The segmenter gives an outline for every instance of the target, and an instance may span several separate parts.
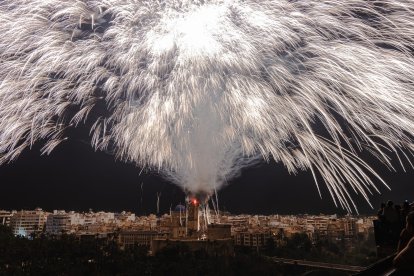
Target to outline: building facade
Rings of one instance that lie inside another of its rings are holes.
[[[64,211],[56,211],[56,209],[53,213],[48,215],[46,223],[46,233],[50,234],[51,235],[55,235],[68,234],[74,232],[74,230],[72,227],[73,222],[72,219],[71,215],[67,213]]]
[[[272,237],[271,233],[268,231],[264,232],[258,231],[248,231],[244,232],[239,232],[234,235],[234,244],[238,246],[251,247],[256,248],[260,248],[264,247],[267,243],[268,239]]]
[[[18,211],[11,217],[10,222],[10,226],[12,229],[14,235],[19,235],[25,237],[29,237],[32,235],[36,235],[42,233],[44,229],[45,223],[47,219],[47,213],[42,210],[42,209],[38,208],[33,211]]]
[[[162,233],[157,231],[153,231],[149,230],[151,231],[123,231],[119,233],[118,239],[118,243],[123,249],[132,247],[137,246],[144,246],[150,248],[151,244],[154,239],[164,239],[168,238],[168,233]]]
[[[15,212],[14,211],[12,212],[1,210],[0,211],[0,225],[10,226],[10,222],[11,218]]]

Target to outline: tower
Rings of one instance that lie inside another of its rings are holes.
[[[199,213],[200,201],[195,198],[190,198],[188,202],[188,206],[187,211],[188,209],[187,220],[187,226],[188,236],[191,236],[198,232],[200,227],[199,222]]]

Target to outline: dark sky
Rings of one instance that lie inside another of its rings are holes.
[[[184,195],[178,187],[165,181],[154,173],[143,173],[139,175],[140,169],[131,164],[116,161],[112,155],[104,152],[95,152],[85,138],[77,132],[61,145],[49,156],[40,156],[41,144],[37,145],[31,150],[27,150],[14,162],[0,167],[0,209],[30,209],[38,207],[48,210],[58,209],[75,210],[95,210],[118,211],[127,210],[142,214],[156,213],[156,193],[161,192],[160,206],[162,212],[168,211],[170,207],[184,201]],[[309,213],[344,213],[340,208],[336,208],[326,189],[322,189],[323,199],[319,198],[316,187],[309,172],[303,172],[295,176],[290,176],[280,164],[270,163],[243,170],[242,174],[219,192],[219,208],[235,213],[269,214],[273,213],[286,214]],[[375,194],[370,198],[376,210],[380,202],[390,199],[398,203],[406,199],[414,201],[414,171],[394,173],[389,172],[383,167],[373,164],[392,188],[390,192],[382,185],[377,186],[383,195]],[[370,213],[374,212],[360,196],[354,195],[361,213]],[[143,182],[143,193],[140,189]]]
[[[40,156],[41,144],[35,145],[32,150],[27,150],[13,163],[0,166],[0,209],[16,209],[41,207],[47,210],[59,209],[74,210],[99,210],[116,211],[127,210],[142,214],[154,213],[156,209],[156,194],[161,192],[161,211],[164,212],[176,204],[184,201],[184,195],[178,187],[165,181],[154,173],[144,173],[139,175],[140,169],[131,164],[115,161],[113,156],[104,152],[95,152],[88,141],[87,127],[67,135],[71,138],[58,147],[50,156]],[[322,188],[322,200],[319,196],[310,172],[303,172],[295,176],[290,176],[281,164],[270,163],[243,170],[241,176],[233,180],[219,192],[219,204],[221,209],[225,209],[233,213],[254,213],[265,214],[276,213],[285,214],[308,213],[344,213],[340,208],[336,208],[326,189]],[[371,163],[392,188],[392,192],[378,182],[378,188],[382,194],[375,194],[370,197],[376,210],[381,202],[390,199],[398,203],[406,199],[414,202],[414,170],[403,173],[401,167],[399,173],[391,173],[382,166]],[[354,195],[361,213],[375,213],[360,196]],[[140,187],[143,182],[143,193]]]

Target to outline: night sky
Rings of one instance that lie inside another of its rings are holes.
[[[66,135],[70,138],[59,146],[48,156],[41,156],[42,143],[35,144],[32,149],[26,149],[18,159],[11,163],[0,166],[0,209],[31,209],[39,207],[49,211],[56,209],[86,211],[90,208],[96,211],[131,211],[141,214],[155,213],[157,193],[161,193],[160,204],[161,213],[167,212],[171,206],[184,202],[185,195],[178,187],[164,180],[155,172],[143,172],[133,164],[115,160],[114,156],[108,152],[96,151],[91,147],[88,133],[89,125],[71,130]],[[335,206],[327,190],[321,180],[322,200],[319,196],[311,172],[302,172],[297,175],[289,175],[283,165],[271,162],[244,169],[239,177],[230,181],[219,193],[219,205],[221,210],[226,210],[232,213],[269,214],[304,214],[334,213],[345,214],[343,210]],[[368,161],[391,187],[391,192],[377,180],[377,186],[381,194],[375,193],[370,197],[374,210],[362,198],[351,191],[361,214],[375,214],[381,202],[390,199],[399,204],[406,199],[414,202],[414,170],[410,169],[405,174],[401,167],[396,166],[399,171],[395,173],[389,171],[377,162],[368,158]]]
[[[15,161],[0,167],[1,192],[0,197],[0,209],[31,209],[39,207],[50,211],[56,209],[86,211],[90,208],[96,211],[132,211],[138,214],[156,213],[156,195],[160,192],[160,213],[168,212],[170,207],[184,201],[184,195],[178,187],[165,181],[156,172],[144,172],[139,176],[140,170],[135,165],[117,161],[109,152],[95,152],[88,141],[87,128],[70,130],[68,140],[59,146],[48,156],[40,156],[41,143],[35,145],[32,149],[28,149]],[[275,213],[284,214],[306,213],[310,214],[329,213],[345,214],[342,209],[336,208],[327,190],[321,185],[323,199],[320,198],[310,172],[302,172],[295,176],[289,175],[282,165],[274,163],[264,163],[256,167],[244,169],[239,177],[233,180],[219,192],[219,207],[232,213],[269,214]],[[398,173],[391,173],[377,163],[371,163],[392,188],[391,192],[379,182],[378,187],[382,195],[376,193],[370,198],[375,210],[372,210],[362,197],[354,194],[360,213],[365,214],[374,213],[381,201],[392,199],[397,204],[406,199],[414,202],[414,174],[413,169],[404,174],[401,168]]]

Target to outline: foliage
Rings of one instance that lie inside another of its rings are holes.
[[[63,235],[58,238],[49,237],[41,235],[31,240],[13,235],[9,227],[0,226],[0,275],[189,275],[253,275],[257,274],[274,275],[278,273],[285,275],[292,273],[289,269],[263,257],[257,250],[252,250],[246,247],[235,247],[235,256],[212,256],[203,251],[192,251],[184,246],[177,247],[171,246],[162,251],[156,256],[147,256],[147,248],[138,246],[121,250],[116,242],[116,239],[99,239],[94,237],[87,239],[81,239],[71,235]],[[313,244],[306,234],[293,234],[290,238],[283,238],[281,243],[269,238],[263,252],[267,255],[289,258],[348,264],[365,266],[374,262],[376,258],[373,235],[368,236],[368,239],[359,238],[350,244],[344,241],[334,242],[326,240]]]
[[[139,275],[238,275],[271,274],[275,276],[276,264],[256,254],[237,252],[235,256],[218,257],[210,256],[205,252],[201,251],[191,252],[187,247],[170,247],[155,256],[147,256],[147,248],[138,246],[121,250],[114,239],[80,239],[75,236],[63,235],[58,238],[49,237],[42,235],[32,240],[13,236],[9,228],[0,227],[0,275]]]
[[[284,239],[284,243],[277,247],[274,242],[268,243],[265,249],[265,253],[268,255],[286,258],[311,260],[315,261],[364,266],[374,263],[377,259],[376,255],[374,238],[373,234],[369,234],[367,238],[359,237],[353,240],[349,240],[341,239],[337,241],[327,240],[329,239],[320,240],[313,245],[311,241],[307,235],[303,233],[292,234],[292,237]]]

